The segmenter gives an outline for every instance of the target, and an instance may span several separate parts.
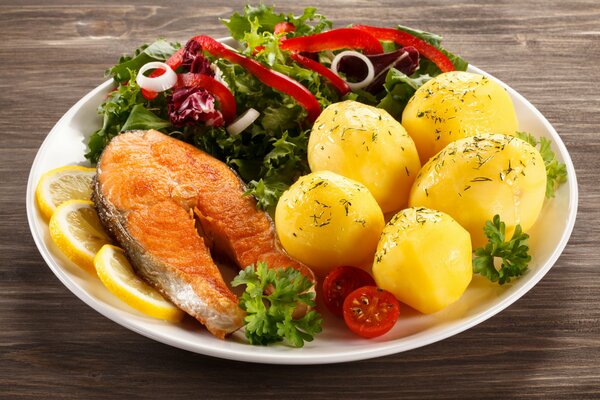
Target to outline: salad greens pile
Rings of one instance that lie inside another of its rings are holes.
[[[98,111],[103,117],[103,123],[101,128],[92,134],[88,142],[88,151],[84,156],[93,163],[97,162],[104,148],[113,137],[124,131],[138,129],[155,129],[167,133],[174,133],[172,126],[168,119],[167,112],[167,103],[165,95],[161,93],[155,100],[149,101],[144,98],[135,80],[138,70],[148,62],[157,61],[164,61],[181,46],[177,43],[170,43],[161,39],[149,45],[145,44],[135,50],[132,56],[122,56],[117,64],[108,71],[118,86],[99,107]]]
[[[149,45],[143,45],[130,56],[123,56],[115,66],[108,71],[118,85],[98,110],[103,117],[102,127],[91,135],[86,156],[92,163],[96,163],[102,151],[111,138],[126,130],[141,129],[155,129],[190,143],[225,162],[236,171],[247,184],[247,194],[255,196],[259,207],[272,212],[281,194],[300,176],[309,172],[306,150],[311,126],[307,119],[307,113],[293,98],[264,84],[245,69],[224,59],[205,55],[221,71],[223,79],[234,96],[239,115],[251,107],[260,112],[260,117],[240,135],[231,135],[223,128],[202,124],[174,127],[169,120],[168,95],[163,92],[150,101],[144,97],[135,79],[140,68],[149,61],[166,61],[182,45],[161,39]],[[284,35],[273,32],[276,25],[283,22],[293,23],[295,30],[287,33],[287,38],[316,34],[332,27],[332,23],[313,8],[306,8],[302,15],[277,13],[272,7],[247,5],[243,14],[235,13],[228,19],[222,21],[239,44],[241,53],[258,61],[273,70],[288,76],[304,86],[315,96],[322,108],[334,102],[350,99],[383,108],[398,118],[407,102],[417,88],[442,71],[431,61],[421,56],[418,69],[410,77],[393,67],[388,70],[383,87],[377,94],[358,89],[342,97],[330,83],[315,71],[302,67],[279,47]],[[436,47],[449,57],[457,70],[466,70],[467,62],[441,48],[441,36],[400,26],[398,29],[408,32]],[[320,52],[317,60],[327,67],[331,62],[335,52]],[[396,50],[395,43],[383,42],[385,51]]]

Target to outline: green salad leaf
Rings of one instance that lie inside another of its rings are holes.
[[[142,66],[149,62],[157,61],[164,62],[181,46],[177,43],[172,43],[162,39],[160,39],[150,44],[144,44],[134,51],[133,55],[125,55],[120,58],[118,64],[111,68],[108,72],[118,83],[124,83],[132,78],[128,72],[132,70],[138,71]],[[133,77],[135,80],[135,75]]]
[[[419,38],[437,48],[449,58],[457,71],[466,71],[468,64],[466,61],[459,56],[448,51],[441,46],[442,36],[432,33],[416,29],[398,25],[398,29],[413,35]],[[441,71],[433,62],[423,57],[421,57],[420,66],[417,72],[419,74],[426,74],[432,77],[439,75]]]
[[[132,109],[127,119],[123,125],[120,131],[137,130],[146,130],[151,129],[160,130],[171,127],[171,123],[170,122],[159,117],[141,104],[136,104]]]
[[[555,154],[551,148],[551,141],[542,136],[539,140],[529,133],[527,132],[517,132],[516,136],[535,147],[539,145],[538,149],[544,161],[547,176],[545,197],[549,198],[553,198],[558,187],[567,181],[566,165],[558,161]]]
[[[311,307],[315,306],[315,292],[310,290],[314,285],[298,271],[291,268],[268,268],[267,263],[259,262],[255,267],[251,265],[242,270],[231,283],[234,287],[242,285],[246,286],[245,290],[240,299],[240,307],[248,313],[245,319],[245,335],[250,343],[256,345],[266,345],[283,341],[294,347],[303,347],[305,341],[312,341],[315,335],[321,332],[322,317],[315,311],[310,311],[301,318],[293,319],[294,312],[299,305]]]
[[[142,130],[155,129],[165,132],[172,130],[171,124],[166,118],[166,99],[164,94],[159,94],[156,99],[149,101],[142,96],[141,91],[135,80],[136,70],[127,69],[127,84],[119,84],[116,88],[98,108],[98,113],[102,115],[103,121],[102,127],[91,135],[88,141],[88,150],[85,157],[93,163],[97,162],[103,150],[113,137],[124,131],[138,129]]]
[[[88,151],[85,155],[92,163],[96,163],[103,149],[107,145],[111,138],[119,134],[123,125],[128,118],[131,111],[135,106],[143,101],[139,86],[135,83],[135,79],[129,79],[136,76],[137,71],[127,70],[127,79],[131,81],[129,85],[119,85],[98,108],[98,113],[103,116],[103,124],[101,128],[92,134],[88,142]]]
[[[376,105],[380,108],[383,108],[395,118],[400,119],[402,111],[403,111],[408,101],[414,94],[417,89],[433,77],[426,74],[410,77],[395,68],[393,68],[388,71],[384,85],[386,92],[385,97]]]
[[[443,39],[441,35],[409,27],[401,25],[397,25],[397,28],[402,31],[410,34],[438,48],[441,46],[442,39]]]

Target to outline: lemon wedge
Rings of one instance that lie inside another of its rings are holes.
[[[163,298],[161,294],[138,277],[127,259],[124,252],[121,248],[107,244],[103,246],[97,254],[94,260],[94,264],[98,275],[103,284],[116,296],[130,306],[145,314],[156,318],[174,322],[180,321],[185,313],[176,307],[171,303]]]
[[[90,168],[78,166],[65,166],[48,171],[41,177],[36,190],[36,199],[42,213],[46,219],[50,219],[53,213],[59,205],[68,200],[90,200],[91,193],[92,189],[91,184],[96,171],[94,168]]]
[[[68,200],[57,207],[52,216],[49,223],[50,236],[60,250],[70,259],[80,267],[91,272],[95,272],[93,259],[103,245],[111,242],[100,221],[91,201],[81,200]]]

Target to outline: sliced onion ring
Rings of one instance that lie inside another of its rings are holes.
[[[330,69],[337,75],[339,76],[338,69],[338,65],[340,61],[343,57],[349,56],[356,57],[363,61],[367,68],[367,75],[362,81],[358,82],[350,82],[345,80],[352,90],[361,89],[369,85],[373,80],[375,76],[374,67],[372,63],[366,56],[361,53],[354,51],[348,50],[340,53],[336,55],[332,61]]]
[[[242,132],[249,126],[260,116],[260,112],[252,108],[250,108],[233,121],[231,124],[226,127],[228,133],[233,136],[240,134]]]
[[[177,83],[177,76],[170,66],[162,62],[149,62],[142,66],[137,74],[136,81],[139,86],[143,89],[155,92],[162,92],[171,88]],[[160,75],[155,77],[145,76],[144,73],[151,69],[159,69],[165,71]]]

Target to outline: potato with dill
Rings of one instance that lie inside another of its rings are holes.
[[[440,310],[459,299],[466,289],[472,279],[471,252],[471,242],[469,233],[447,214],[426,208],[408,208],[395,215],[385,227],[378,245],[373,266],[373,275],[378,286],[391,292],[402,302],[424,313],[432,313]]]
[[[384,225],[383,213],[374,198],[364,185],[329,171],[322,171],[303,176],[282,195],[277,206],[275,216],[276,228],[279,239],[284,248],[291,256],[313,268],[317,274],[326,274],[331,269],[340,265],[361,266],[369,263],[373,256],[380,235]]]
[[[543,159],[538,151],[527,142],[512,136],[497,134],[480,134],[453,142],[424,165],[417,177],[411,191],[409,202],[410,207],[428,207],[448,213],[466,229],[470,232],[474,249],[488,242],[483,230],[486,220],[492,220],[497,213],[506,225],[506,237],[511,237],[517,224],[520,224],[524,232],[532,227],[539,215],[543,204],[546,188],[546,171]]]
[[[384,212],[395,211],[407,205],[409,191],[417,173],[421,166],[415,145],[401,124],[392,117],[384,110],[353,101],[346,101],[332,104],[324,110],[313,126],[308,145],[308,159],[311,171],[329,170],[363,183],[371,192]]]
[[[499,84],[487,77],[477,74],[459,71],[455,71],[442,74],[430,80],[418,89],[408,103],[402,114],[402,124],[415,142],[422,164],[441,150],[450,142],[480,133],[486,133],[490,132],[514,135],[518,128],[518,124],[514,107],[509,95]]]

